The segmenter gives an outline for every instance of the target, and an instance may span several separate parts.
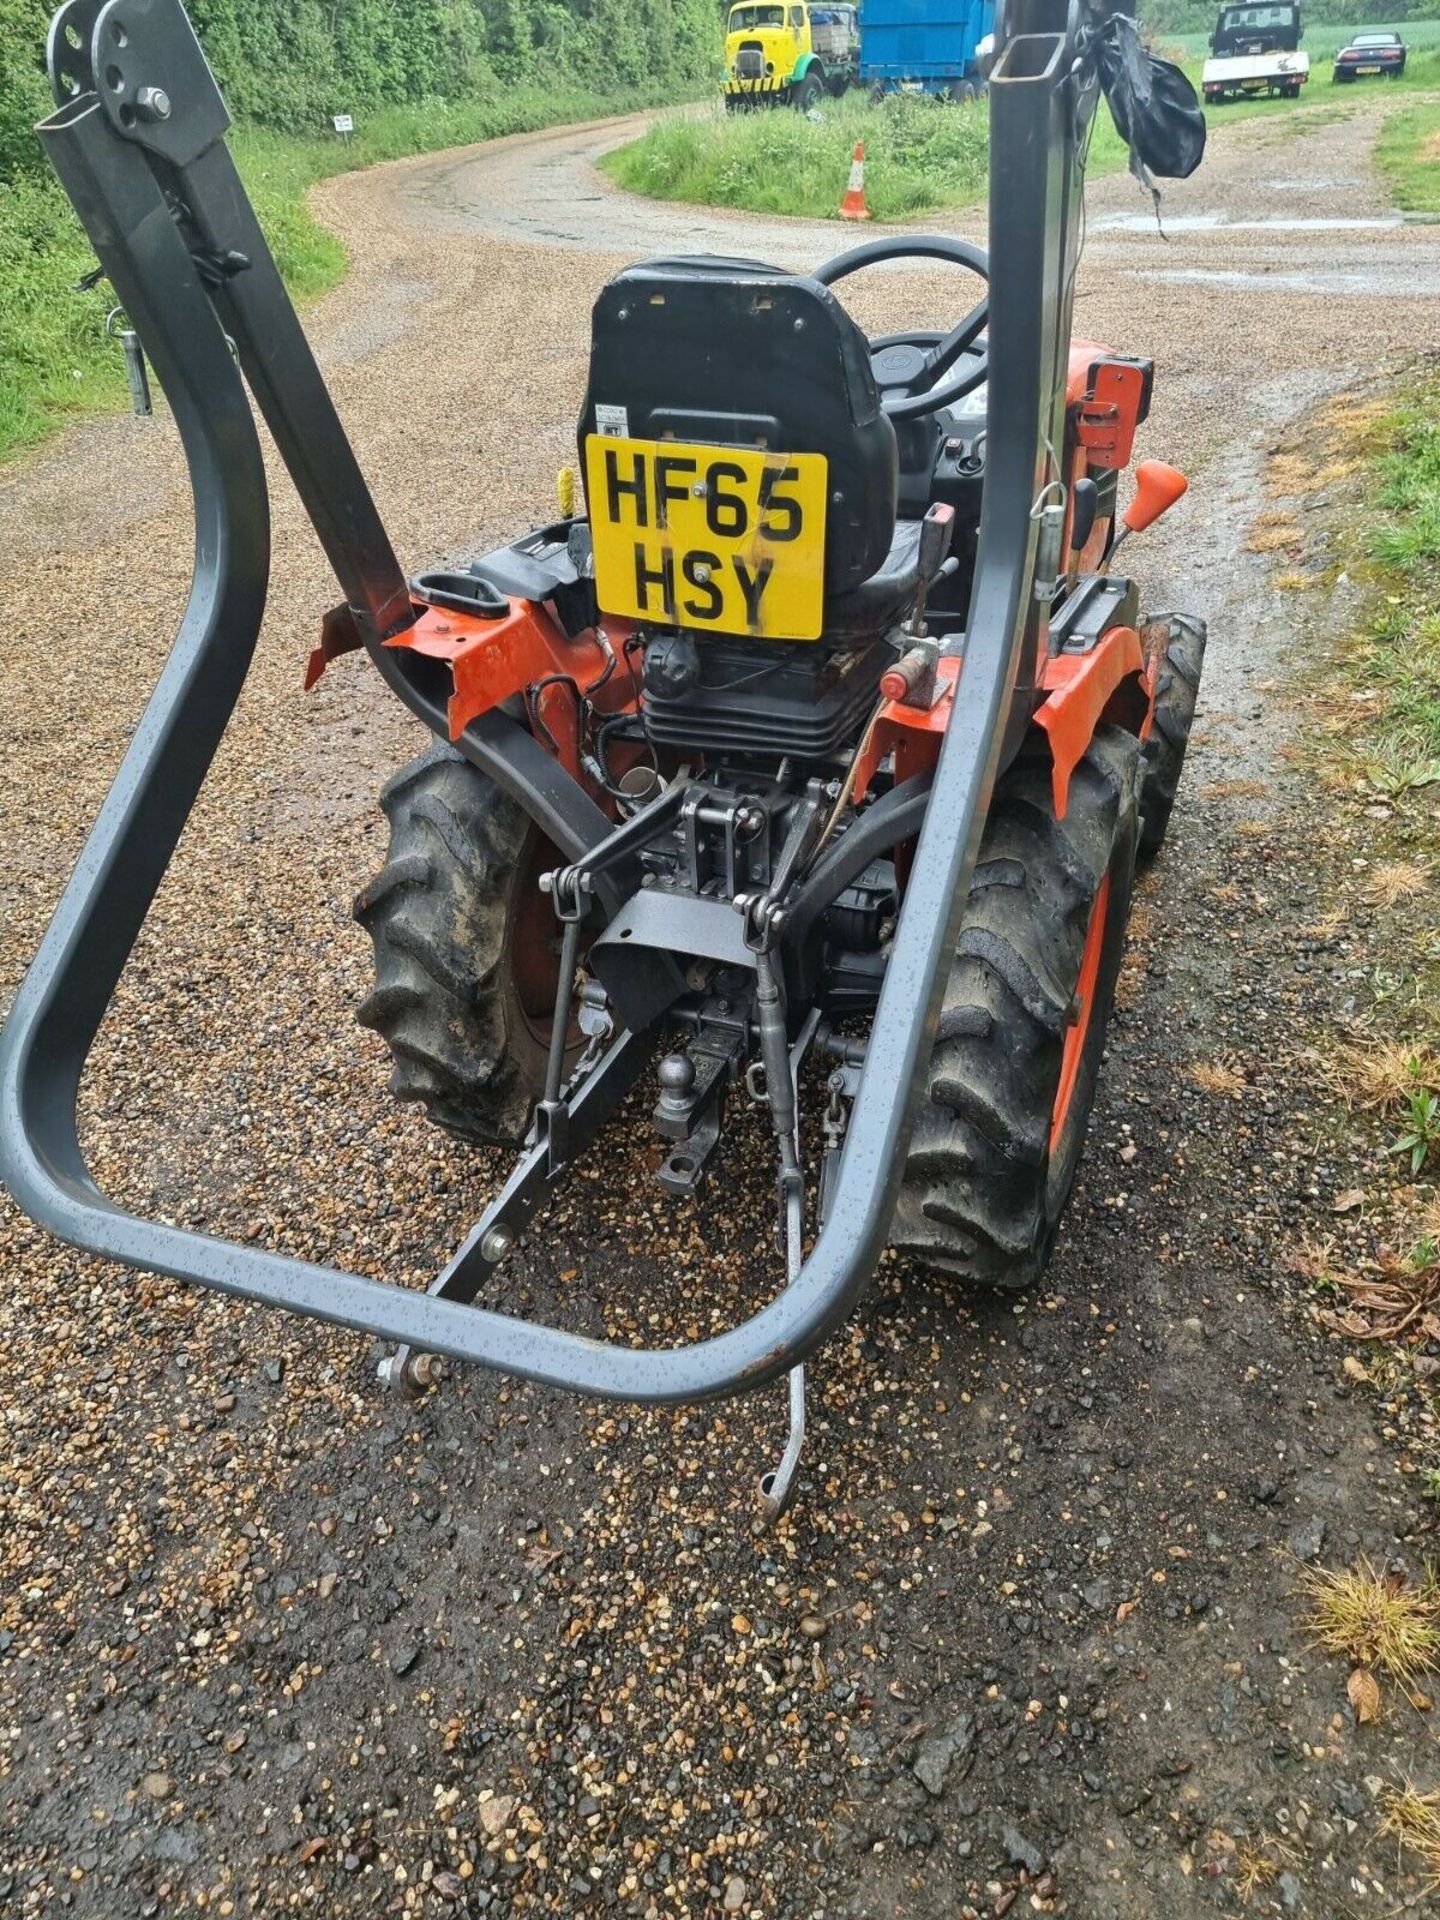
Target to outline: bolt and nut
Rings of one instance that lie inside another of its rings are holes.
[[[516,1237],[513,1229],[503,1222],[499,1222],[487,1230],[481,1241],[480,1250],[482,1256],[490,1265],[498,1265],[504,1260],[514,1246]]]

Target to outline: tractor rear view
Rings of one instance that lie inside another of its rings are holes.
[[[1144,462],[1124,513],[1119,488],[1152,399],[1152,364],[1070,334],[1084,154],[1103,82],[1143,164],[1190,171],[1204,131],[1178,77],[1153,88],[1130,21],[1040,0],[1010,6],[990,77],[992,254],[944,234],[880,237],[797,274],[751,260],[677,255],[629,266],[599,292],[575,447],[586,504],[469,563],[404,576],[226,153],[224,108],[179,0],[68,0],[51,33],[57,111],[40,132],[169,397],[189,460],[199,532],[196,585],[171,657],[11,1016],[0,1053],[0,1170],[22,1206],[63,1236],[98,1253],[376,1333],[395,1344],[385,1377],[417,1389],[443,1354],[609,1398],[668,1403],[740,1392],[789,1374],[790,1438],[761,1489],[771,1514],[791,1495],[804,1429],[804,1361],[854,1307],[887,1244],[949,1280],[1014,1292],[1044,1272],[1076,1174],[1103,1053],[1137,861],[1158,851],[1176,793],[1205,647],[1203,622],[1146,607],[1121,547],[1184,492],[1176,469]],[[241,686],[263,607],[269,560],[265,483],[242,371],[325,546],[346,597],[325,620],[308,679],[359,648],[436,739],[383,788],[390,852],[355,904],[376,964],[360,1017],[390,1048],[394,1091],[462,1140],[514,1146],[512,1173],[425,1295],[126,1214],[90,1184],[74,1132],[83,1061]],[[610,1346],[472,1304],[567,1171],[643,1085],[660,1187],[689,1197],[731,1149],[726,1121],[742,1101],[764,1112],[773,1144],[781,1286],[757,1282],[755,1315],[723,1335],[673,1350]],[[912,260],[951,268],[970,294],[952,322],[867,338],[840,298],[852,275]],[[817,1154],[800,1132],[810,1084],[823,1114]]]

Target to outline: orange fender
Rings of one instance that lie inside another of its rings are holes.
[[[1119,626],[1108,629],[1094,648],[1084,654],[1057,655],[1046,661],[1041,683],[1046,695],[1034,718],[1046,733],[1051,746],[1053,795],[1057,819],[1066,817],[1070,778],[1115,697],[1128,680],[1134,679],[1148,708],[1152,696],[1145,685],[1146,665],[1138,633],[1131,627]]]

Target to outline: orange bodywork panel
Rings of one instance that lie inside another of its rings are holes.
[[[1070,778],[1117,693],[1129,679],[1142,689],[1148,718],[1141,735],[1147,732],[1158,658],[1148,660],[1135,628],[1120,626],[1109,628],[1095,647],[1086,653],[1047,658],[1040,679],[1045,695],[1034,720],[1046,733],[1051,747],[1053,795],[1058,819],[1066,815]],[[939,663],[939,679],[951,683],[928,710],[888,701],[880,710],[861,749],[854,791],[856,801],[862,800],[878,767],[893,749],[897,784],[935,765],[952,712],[964,660],[943,655]]]
[[[1095,366],[1093,389],[1081,397],[1076,417],[1076,431],[1092,468],[1123,469],[1130,461],[1135,436],[1145,401],[1147,375],[1140,366],[1116,360],[1104,360]]]
[[[897,784],[934,766],[952,713],[957,682],[963,669],[963,660],[952,656],[941,656],[938,672],[939,681],[950,683],[931,707],[924,710],[888,700],[879,710],[861,746],[854,791],[856,804],[863,798],[876,771],[893,748],[895,758],[894,771]]]
[[[511,598],[509,614],[491,620],[431,607],[423,607],[414,626],[385,643],[390,648],[407,648],[449,664],[455,688],[447,708],[451,739],[458,739],[470,721],[551,676],[562,676],[585,684],[600,678],[607,658],[591,634],[569,639],[541,605]]]
[[[1066,817],[1070,779],[1113,697],[1130,675],[1146,681],[1146,663],[1138,632],[1129,626],[1109,628],[1094,648],[1084,654],[1060,655],[1046,660],[1041,682],[1047,695],[1035,714],[1036,723],[1048,734],[1052,755],[1052,788],[1057,819]]]
[[[638,693],[620,643],[620,665],[606,677],[609,656],[591,631],[570,639],[541,604],[511,597],[507,615],[483,618],[417,603],[415,624],[383,643],[390,649],[410,649],[449,666],[454,687],[446,712],[451,740],[458,739],[470,722],[513,697],[537,688],[534,709],[567,770],[580,777],[575,740],[577,690],[592,690],[603,676],[608,682],[596,704],[608,713],[634,707]],[[316,683],[330,659],[361,644],[349,608],[339,607],[325,618],[320,645],[312,653],[306,675],[306,690]]]
[[[1091,366],[1109,354],[1110,349],[1097,342],[1072,338],[1068,354],[1066,406],[1075,406],[1084,400],[1089,388],[1089,375]]]

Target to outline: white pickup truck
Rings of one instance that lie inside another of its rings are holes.
[[[1264,94],[1295,98],[1310,75],[1309,55],[1298,48],[1303,34],[1299,7],[1291,0],[1247,0],[1242,4],[1223,6],[1210,42],[1211,53],[1202,70],[1202,92],[1207,103],[1218,105],[1228,98]]]

